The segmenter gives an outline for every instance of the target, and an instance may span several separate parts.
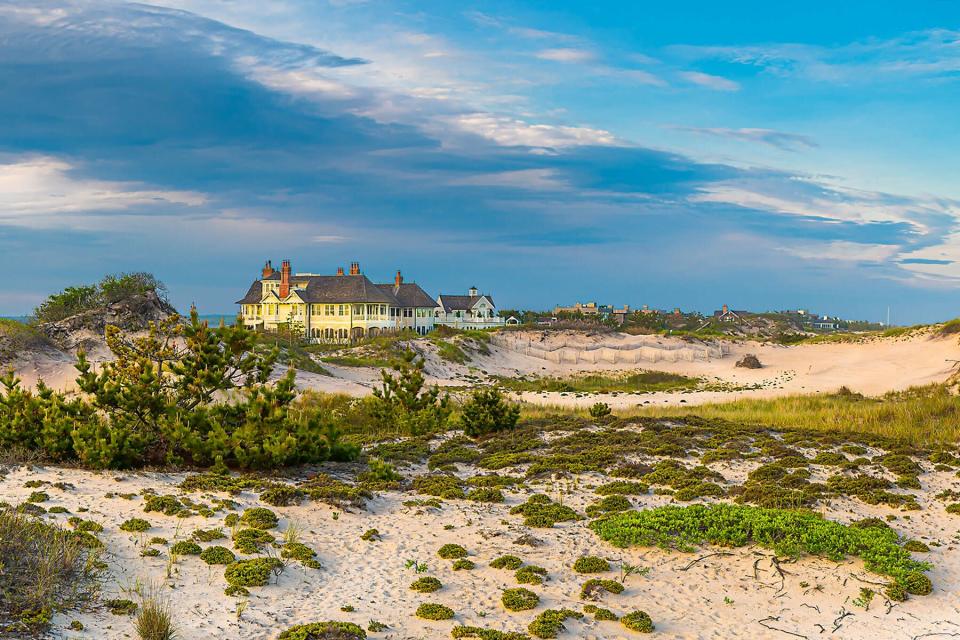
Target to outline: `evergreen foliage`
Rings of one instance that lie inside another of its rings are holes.
[[[505,400],[503,394],[495,388],[480,389],[475,390],[470,399],[463,405],[462,410],[461,420],[465,434],[471,437],[477,437],[501,431],[511,430],[515,428],[520,414],[520,407]]]
[[[371,403],[371,414],[374,421],[381,429],[389,431],[399,431],[414,436],[439,431],[446,424],[451,411],[448,397],[441,394],[437,386],[425,387],[424,364],[423,359],[417,359],[415,351],[405,350],[391,368],[394,374],[385,369],[381,370],[382,386],[373,390],[373,399]]]

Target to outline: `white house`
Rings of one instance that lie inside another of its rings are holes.
[[[477,288],[471,287],[467,295],[448,295],[442,294],[438,296],[434,317],[435,324],[448,326],[460,329],[481,329],[501,327],[505,325],[504,319],[499,316],[492,296],[485,294],[479,294]]]

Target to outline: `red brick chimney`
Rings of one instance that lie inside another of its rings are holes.
[[[403,278],[399,269],[396,273],[395,280],[395,286],[398,287],[403,283]]]
[[[358,275],[362,272],[360,272],[360,267],[359,262],[352,262],[350,268],[350,275]]]
[[[727,304],[723,304],[722,307],[722,311],[725,315],[728,311],[728,306]]]
[[[338,267],[337,274],[338,276],[342,276],[344,275],[344,271],[343,267]]]
[[[264,279],[268,278],[273,275],[274,271],[272,267],[272,262],[269,260],[267,260],[263,268],[262,273],[262,278]]]
[[[290,291],[290,284],[291,266],[289,260],[283,260],[281,270],[281,279],[279,293],[279,297],[282,299],[288,298]]]

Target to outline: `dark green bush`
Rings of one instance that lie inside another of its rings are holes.
[[[602,514],[630,510],[633,506],[629,499],[622,495],[616,494],[606,496],[597,502],[587,506],[585,510],[586,514],[591,517],[596,517]]]
[[[439,590],[442,588],[442,584],[439,579],[431,576],[425,576],[418,579],[411,584],[409,588],[412,590],[423,593],[431,593]]]
[[[191,536],[196,542],[211,542],[217,540],[227,538],[222,528],[217,527],[208,530],[198,529],[193,532]]]
[[[490,563],[490,567],[497,569],[505,569],[514,570],[518,569],[523,565],[523,561],[517,556],[507,554],[509,555],[504,555],[497,558]]]
[[[143,532],[148,530],[152,527],[149,522],[140,518],[132,518],[123,522],[119,527],[120,530],[128,532]]]
[[[257,529],[241,529],[235,533],[233,537],[234,547],[240,552],[248,555],[257,553],[261,551],[262,545],[274,543],[275,539],[269,532]]]
[[[424,619],[433,620],[445,620],[453,618],[455,614],[453,610],[441,604],[435,603],[423,603],[416,609],[416,616]]]
[[[258,558],[249,560],[240,560],[227,565],[225,572],[225,578],[229,585],[238,587],[265,586],[269,581],[270,577],[282,571],[283,563],[275,558]]]
[[[532,527],[549,528],[558,522],[579,520],[580,516],[570,507],[552,502],[548,497],[542,494],[534,494],[523,504],[517,505],[511,509],[510,514],[523,514],[525,524]]]
[[[918,540],[909,540],[903,543],[903,548],[911,552],[929,552],[929,546],[926,544]]]
[[[494,388],[482,388],[474,391],[471,397],[462,407],[461,422],[466,435],[474,438],[492,433],[515,429],[520,413],[519,405],[512,404],[506,401],[502,393]]]
[[[444,559],[452,559],[465,558],[468,554],[467,550],[462,546],[457,544],[449,543],[443,545],[438,551],[438,556]]]
[[[366,640],[367,636],[365,631],[359,626],[353,623],[332,621],[318,622],[303,625],[298,625],[284,631],[278,636],[278,640]]]
[[[451,632],[452,639],[500,640],[530,640],[526,634],[514,632],[508,632],[471,626],[458,625],[453,628]]]
[[[579,573],[594,573],[610,571],[610,566],[608,561],[602,558],[595,556],[582,556],[576,560],[573,566],[573,570]]]
[[[599,621],[614,621],[618,620],[618,616],[609,610],[592,604],[588,604],[583,607],[584,613],[593,614],[595,619]]]
[[[202,551],[202,548],[194,542],[183,540],[185,541],[180,541],[171,546],[170,551],[171,554],[182,555],[200,555]]]
[[[464,570],[471,570],[475,568],[475,563],[468,559],[462,558],[454,561],[451,568],[455,571]]]
[[[593,578],[585,582],[581,589],[581,598],[591,600],[596,600],[600,598],[604,592],[616,594],[622,593],[625,590],[623,584],[614,580]]]
[[[572,618],[579,619],[583,617],[582,613],[568,609],[562,609],[558,610],[548,609],[539,614],[528,626],[528,631],[534,636],[538,638],[556,638],[561,630],[565,630],[564,621],[568,618]]]
[[[299,504],[305,495],[303,491],[291,486],[284,485],[270,488],[260,493],[259,497],[264,502],[272,506],[278,507],[282,507]]]
[[[225,565],[232,563],[236,560],[235,555],[228,549],[222,546],[212,546],[203,550],[200,554],[200,559],[208,565],[220,564]]]
[[[519,611],[532,609],[536,607],[540,600],[537,594],[525,588],[520,587],[516,588],[506,589],[503,593],[502,598],[502,602],[505,608],[511,611]]]
[[[136,612],[138,607],[137,604],[128,599],[111,599],[104,602],[104,604],[113,615],[131,615]]]
[[[272,529],[277,526],[279,521],[277,515],[269,509],[261,507],[253,507],[245,510],[240,518],[240,523],[252,528],[264,530]]]
[[[502,503],[505,499],[503,494],[500,489],[489,487],[473,489],[466,497],[469,500],[477,502],[494,503]]]
[[[645,611],[635,611],[624,616],[620,619],[621,623],[628,629],[642,633],[652,633],[655,628],[654,624],[650,616]]]
[[[597,402],[590,407],[589,414],[593,419],[601,419],[611,414],[612,412],[608,404],[601,402]]]
[[[430,495],[447,499],[464,499],[466,495],[458,477],[448,474],[429,474],[416,477],[412,483],[412,488],[420,494]]]
[[[542,584],[547,575],[547,571],[545,568],[534,565],[528,565],[516,570],[514,575],[518,583],[523,584]]]

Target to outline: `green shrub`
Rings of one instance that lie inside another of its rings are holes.
[[[475,563],[468,559],[462,558],[457,560],[452,564],[452,568],[454,571],[465,570],[471,570],[475,568]]]
[[[620,547],[636,545],[686,549],[704,543],[733,547],[755,544],[773,549],[778,555],[797,556],[806,553],[840,561],[846,554],[862,557],[868,570],[900,579],[910,575],[925,578],[921,572],[929,569],[930,565],[912,559],[908,551],[897,545],[897,534],[890,529],[877,527],[860,528],[826,520],[815,513],[725,504],[681,506],[671,506],[609,515],[590,523],[590,527],[600,538]]]
[[[564,621],[568,618],[580,619],[584,614],[568,609],[559,609],[561,610],[548,609],[539,614],[528,626],[528,631],[534,636],[538,638],[556,638],[561,630],[565,630]]]
[[[496,432],[515,429],[520,413],[519,405],[512,404],[506,401],[501,392],[494,388],[482,388],[474,391],[469,400],[462,406],[461,422],[466,435],[474,438]]]
[[[655,626],[650,616],[645,611],[635,611],[623,616],[620,620],[625,627],[630,630],[642,633],[650,633],[654,631]]]
[[[300,563],[309,568],[320,569],[321,565],[315,558],[317,554],[314,550],[302,543],[296,542],[288,542],[283,545],[280,556],[284,559],[290,559],[299,561]]]
[[[222,528],[217,527],[208,530],[198,529],[193,532],[191,536],[193,539],[199,542],[210,542],[221,539],[224,539],[226,536]]]
[[[503,494],[499,489],[491,487],[483,487],[474,489],[466,496],[468,500],[487,503],[502,503],[505,499]]]
[[[601,402],[597,402],[590,407],[589,414],[593,419],[601,419],[611,414],[612,412],[608,404]]]
[[[950,514],[960,515],[960,503],[952,503],[946,507],[945,511]]]
[[[260,500],[272,506],[278,507],[282,507],[299,504],[305,495],[303,491],[297,488],[286,485],[282,485],[267,489],[259,494]]]
[[[361,536],[361,539],[365,541],[378,541],[382,538],[380,533],[377,529],[374,528],[366,530]]]
[[[912,571],[897,577],[897,581],[901,584],[907,593],[914,595],[929,595],[932,591],[932,582],[927,576],[919,571]]]
[[[558,522],[579,520],[580,516],[570,507],[552,502],[548,497],[542,494],[534,494],[523,504],[514,506],[511,510],[510,514],[520,514],[524,516],[524,521],[527,526],[543,528],[549,528]]]
[[[468,554],[467,550],[462,546],[457,544],[449,543],[443,545],[438,551],[438,556],[444,559],[457,559],[466,557]]]
[[[445,620],[453,618],[455,614],[453,610],[441,604],[435,603],[423,603],[416,609],[416,616],[424,619],[433,620]]]
[[[504,555],[492,560],[489,566],[496,569],[505,569],[514,570],[518,569],[523,565],[523,561],[517,556],[507,554],[509,555]]]
[[[595,619],[599,621],[614,621],[618,620],[618,616],[609,610],[592,604],[588,604],[583,607],[584,613],[593,614]]]
[[[425,383],[423,358],[418,359],[414,351],[405,349],[390,367],[394,373],[381,369],[382,386],[373,390],[373,397],[370,401],[370,412],[376,426],[385,432],[395,432],[400,431],[415,436],[437,432],[443,429],[449,417],[451,411],[448,397],[441,394],[438,386],[427,387]]]
[[[183,555],[200,555],[202,551],[201,547],[194,542],[183,540],[175,543],[170,549],[170,554]]]
[[[455,639],[497,640],[529,640],[529,636],[525,634],[514,632],[508,632],[471,626],[458,625],[453,628],[450,635]]]
[[[534,565],[527,565],[515,571],[515,577],[518,583],[523,584],[542,584],[547,576],[547,571],[545,568]]]
[[[431,593],[439,590],[442,588],[442,584],[439,579],[429,576],[418,578],[418,579],[411,584],[409,588],[412,590],[422,593]]]
[[[258,553],[264,544],[271,544],[276,540],[269,532],[257,529],[241,529],[235,533],[233,537],[234,547],[240,552],[248,555]]]
[[[278,640],[366,640],[367,636],[365,631],[359,626],[353,623],[332,621],[318,622],[303,625],[298,625],[284,631],[278,636]]]
[[[505,608],[511,611],[519,611],[532,609],[536,607],[540,600],[537,594],[527,589],[521,587],[506,589],[503,593],[502,598],[502,602]]]
[[[420,494],[430,495],[447,499],[464,499],[466,495],[461,485],[459,478],[449,474],[429,474],[416,477],[412,483],[412,488]]]
[[[123,522],[119,527],[120,530],[128,532],[144,532],[152,528],[149,522],[140,518],[132,518]]]
[[[240,560],[227,565],[225,572],[225,579],[229,585],[239,587],[264,586],[268,584],[270,576],[280,572],[284,564],[276,558],[258,558],[249,560]]]
[[[240,523],[255,529],[266,530],[276,528],[279,521],[277,516],[272,510],[261,507],[254,507],[245,510],[240,518]]]
[[[573,566],[574,571],[581,573],[594,573],[610,571],[610,566],[608,561],[602,558],[595,556],[582,556],[576,560]]]
[[[235,561],[236,557],[230,550],[222,546],[211,546],[204,549],[200,554],[200,559],[209,565],[221,564],[226,565]]]
[[[595,600],[600,598],[604,592],[616,594],[622,593],[625,590],[623,584],[614,580],[593,578],[585,582],[581,590],[581,598],[591,600]]]
[[[903,585],[895,582],[885,586],[884,593],[889,600],[896,602],[901,602],[906,600],[908,596],[907,592]]]
[[[619,480],[621,481],[611,481],[596,488],[595,493],[602,496],[611,495],[646,495],[649,491],[649,485],[640,482]]]
[[[83,519],[77,516],[73,516],[68,519],[67,523],[77,531],[82,532],[91,532],[98,533],[103,531],[103,526],[95,521]]]
[[[45,502],[45,501],[49,500],[49,496],[46,492],[40,491],[33,491],[26,500],[26,502],[35,503]]]
[[[148,513],[151,512],[159,512],[169,516],[174,516],[181,512],[184,508],[181,502],[174,495],[161,495],[147,494],[145,496],[144,511]]]
[[[177,628],[173,621],[173,614],[168,600],[155,593],[144,598],[135,622],[135,629],[140,640],[175,640],[178,636]]]
[[[587,506],[585,510],[586,514],[591,517],[596,517],[602,514],[630,510],[633,506],[629,499],[622,495],[607,495],[597,502]],[[678,496],[682,490],[677,492]]]

